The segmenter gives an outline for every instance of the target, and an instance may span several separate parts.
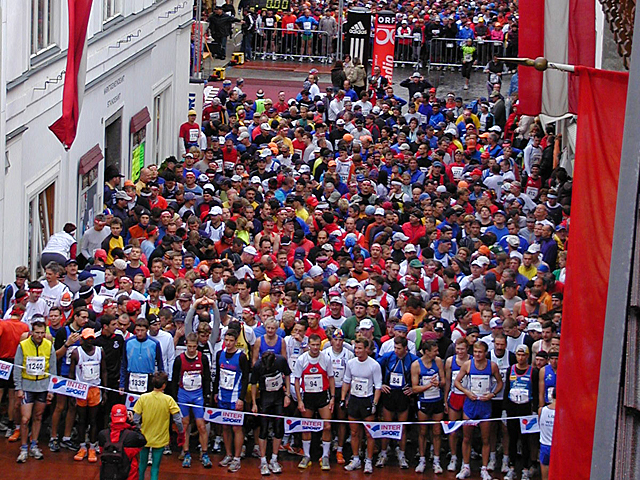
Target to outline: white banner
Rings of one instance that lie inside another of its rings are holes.
[[[219,424],[226,425],[242,426],[244,422],[244,412],[225,410],[212,408],[205,409],[204,419],[210,422]]]
[[[529,415],[531,416],[520,417],[520,425],[522,434],[529,434],[536,433],[540,432],[538,417],[537,415]]]
[[[84,400],[87,398],[88,391],[90,386],[88,384],[69,379],[59,376],[52,375],[49,385],[48,392],[54,393],[72,397]]]
[[[324,423],[322,420],[312,419],[305,419],[299,418],[287,417],[285,420],[285,433],[288,434],[292,433],[309,432],[318,432],[323,430]]]
[[[365,427],[372,438],[376,439],[381,438],[400,440],[402,435],[403,426],[402,424],[390,423],[379,422],[375,423],[364,423]]]
[[[0,379],[5,380],[9,380],[12,372],[13,364],[8,362],[2,361],[0,361]]]
[[[127,410],[132,410],[136,403],[140,397],[140,396],[134,394],[128,393],[127,392],[125,402],[125,406]]]

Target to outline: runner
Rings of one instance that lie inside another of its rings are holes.
[[[475,342],[473,349],[473,358],[463,364],[455,381],[455,387],[463,392],[466,396],[463,409],[463,419],[468,420],[485,420],[491,417],[491,401],[498,391],[502,390],[503,384],[498,366],[494,363],[487,359],[487,345],[483,342]],[[462,448],[463,458],[463,465],[456,478],[461,479],[470,477],[471,473],[469,464],[471,453],[471,442],[474,429],[474,425],[464,425],[464,436]],[[489,437],[490,433],[490,422],[480,422],[479,426],[481,431],[482,441],[482,463],[481,476],[482,480],[491,480],[491,476],[487,471],[490,449]],[[467,375],[469,377],[468,388],[464,387],[462,382]],[[495,379],[495,384],[492,389],[491,377]]]
[[[162,459],[164,448],[170,442],[169,427],[172,419],[178,431],[178,446],[183,446],[185,439],[185,433],[179,408],[174,399],[164,393],[168,380],[167,374],[161,370],[151,375],[149,383],[153,389],[150,393],[143,393],[135,404],[133,410],[133,421],[140,429],[146,440],[146,444],[141,453],[142,460],[139,464],[139,477],[143,480],[148,465],[147,458],[152,458],[151,471],[151,480],[158,480],[160,465]]]
[[[182,417],[182,421],[185,431],[188,431],[192,414],[198,431],[201,450],[201,461],[204,468],[212,468],[212,463],[207,453],[208,445],[208,434],[204,418],[204,406],[210,404],[211,381],[211,370],[207,356],[198,351],[198,338],[196,334],[190,332],[185,338],[186,351],[176,357],[173,367],[173,381],[171,385],[172,396],[178,403]],[[191,468],[191,455],[189,449],[189,436],[185,436],[185,441],[179,456],[182,463],[183,468]]]
[[[549,404],[539,408],[540,442],[540,456],[541,474],[542,480],[548,480],[549,476],[549,466],[551,453],[552,439],[555,416],[556,405],[555,392],[555,388],[551,387],[547,394],[549,400]]]
[[[154,373],[163,371],[164,366],[162,358],[161,346],[158,342],[148,336],[149,322],[143,318],[138,318],[135,323],[135,335],[126,340],[124,353],[121,367],[120,386],[121,393],[125,391],[139,395],[149,392],[154,388],[151,383],[151,378]]]
[[[240,351],[237,346],[237,341],[240,334],[240,323],[232,322],[224,335],[224,350],[218,351],[216,358],[216,374],[213,389],[217,406],[221,409],[243,411],[244,404],[243,400],[246,396],[249,381],[250,367],[249,360],[244,352]],[[233,473],[240,469],[241,454],[244,438],[242,426],[235,426],[223,425],[223,435],[226,454],[219,466],[228,467],[228,471]]]
[[[459,373],[462,365],[469,360],[469,342],[464,338],[458,338],[455,342],[455,356],[449,357],[445,363],[445,368],[446,380],[444,394],[446,400],[444,409],[447,414],[450,421],[457,421],[462,419],[465,396],[462,390],[458,389],[455,384],[457,376]],[[451,458],[447,470],[451,472],[455,471],[457,468],[458,435],[455,431],[449,435],[449,445],[451,454]]]
[[[74,457],[74,461],[82,461],[88,454],[88,463],[97,463],[97,443],[98,429],[97,422],[99,407],[105,403],[106,397],[102,397],[100,386],[106,385],[107,379],[106,359],[101,348],[95,346],[95,334],[93,329],[85,328],[82,332],[82,341],[81,346],[72,352],[69,378],[90,385],[86,400],[76,399],[78,420],[76,424],[80,441],[80,448]],[[87,425],[90,426],[89,438],[90,442],[88,450],[85,442]]]
[[[355,357],[348,362],[345,372],[341,394],[341,408],[347,408],[349,420],[356,423],[350,423],[352,446],[352,459],[344,468],[348,471],[358,470],[363,466],[360,457],[360,446],[363,426],[359,422],[365,421],[369,422],[374,420],[382,389],[382,372],[379,363],[369,357],[368,351],[371,347],[370,340],[358,338],[353,341]],[[373,473],[373,465],[372,460],[375,443],[371,435],[367,432],[366,449],[366,456],[364,464],[364,473]]]
[[[442,389],[445,385],[445,371],[444,364],[438,356],[438,343],[433,340],[428,340],[422,343],[423,356],[411,365],[412,391],[418,395],[418,420],[422,422],[427,421],[434,421],[439,423],[433,424],[431,437],[433,442],[434,455],[433,460],[433,471],[436,475],[444,472],[440,464],[441,440],[441,427],[440,422],[443,418],[444,408]],[[427,425],[420,425],[419,440],[419,463],[415,470],[416,473],[424,473],[426,465]]]
[[[294,371],[296,396],[298,400],[298,409],[304,418],[312,418],[316,411],[323,420],[331,419],[334,406],[335,382],[332,363],[328,357],[321,352],[321,339],[319,335],[313,334],[309,337],[308,344],[309,351],[302,354],[296,363]],[[322,451],[321,466],[322,470],[330,470],[329,458],[331,443],[331,426],[330,422],[324,422],[322,437]],[[311,432],[303,432],[302,436],[303,450],[303,457],[298,465],[299,469],[307,469],[311,464],[310,452],[311,442]]]
[[[558,363],[559,351],[558,347],[552,347],[549,352],[548,364],[543,368],[539,377],[539,405],[543,406],[551,403],[548,393],[550,388],[556,388],[556,379]]]
[[[291,372],[285,358],[267,349],[262,353],[260,358],[253,368],[251,378],[252,412],[280,416],[284,415],[284,409],[290,406],[290,378]],[[260,432],[258,441],[260,449],[260,475],[278,474],[282,472],[282,467],[278,462],[278,453],[284,433],[284,419],[278,418],[260,417]],[[266,459],[267,445],[270,424],[273,428],[272,456],[268,464]],[[257,397],[258,389],[260,393],[260,399],[258,405]]]
[[[419,358],[408,351],[408,342],[406,338],[398,335],[394,340],[394,351],[384,354],[377,360],[380,365],[383,376],[382,394],[382,417],[385,422],[404,422],[408,420],[411,395],[413,394],[411,377],[412,365]],[[397,453],[399,466],[403,469],[410,468],[405,456],[406,440],[406,429],[403,429]],[[387,461],[389,439],[383,438],[381,442],[382,448],[375,467],[384,467]]]

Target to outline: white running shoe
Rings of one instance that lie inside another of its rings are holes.
[[[409,464],[404,454],[398,456],[398,462],[401,469],[407,469],[409,468]]]
[[[361,461],[359,457],[353,457],[349,463],[344,468],[345,470],[350,471],[358,470],[358,469],[362,468],[362,466]]]
[[[434,462],[433,465],[433,471],[435,474],[439,474],[443,473],[443,470],[439,462]]]
[[[507,473],[505,474],[504,479],[507,480],[516,480],[516,473],[514,468],[509,468]]]
[[[422,473],[425,471],[426,467],[426,460],[420,460],[415,470],[416,473]],[[435,469],[434,470],[435,472]]]
[[[496,466],[496,460],[494,456],[492,459],[491,457],[486,468],[489,471],[494,471]]]
[[[232,462],[233,458],[231,455],[227,455],[219,462],[219,466],[224,467],[226,467]]]
[[[363,472],[366,474],[370,474],[373,473],[373,464],[371,459],[365,459],[364,468]]]
[[[470,467],[465,465],[463,465],[460,471],[456,476],[456,479],[460,480],[462,479],[469,478],[471,474]]]
[[[485,467],[484,466],[481,470],[481,480],[492,480],[492,476],[491,475]]]
[[[503,457],[501,469],[501,473],[506,474],[510,470],[509,468],[508,461],[504,461],[504,459]]]
[[[521,476],[521,480],[530,480],[529,470],[525,468],[523,468]]]
[[[266,476],[270,475],[271,473],[271,472],[267,463],[261,463],[260,467],[260,471],[261,475]]]
[[[454,473],[457,467],[457,458],[456,456],[452,456],[449,464],[447,468],[447,470]]]

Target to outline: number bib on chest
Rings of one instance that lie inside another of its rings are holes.
[[[87,381],[93,381],[98,379],[100,375],[100,366],[99,362],[95,361],[85,362],[82,366],[82,374],[83,378]]]
[[[509,393],[509,398],[513,403],[520,404],[526,404],[529,400],[529,391],[524,388],[512,388]]]
[[[270,392],[274,392],[279,390],[283,388],[283,383],[282,374],[277,375],[265,378],[265,387],[266,391]]]
[[[304,393],[319,393],[323,391],[322,388],[323,384],[322,375],[320,374],[308,374],[304,376]]]
[[[198,372],[191,372],[185,371],[183,374],[182,382],[184,390],[189,391],[194,391],[200,389],[202,386],[202,375]]]
[[[429,385],[429,388],[423,392],[422,397],[424,399],[436,399],[440,397],[440,392],[438,387],[432,387],[431,383],[433,379],[439,377],[436,375],[432,375],[428,376],[422,376],[422,385],[424,386]]]
[[[404,377],[402,374],[393,372],[394,373],[390,373],[390,377],[389,382],[390,387],[402,387],[404,383]]]
[[[220,388],[227,390],[233,390],[235,384],[236,372],[225,369],[222,368],[220,372]]]
[[[68,348],[65,355],[65,363],[68,365],[72,364],[71,363],[71,356],[73,352],[77,347],[75,345]]]
[[[489,393],[489,387],[490,375],[470,375],[470,390],[476,395],[485,395]]]
[[[363,378],[353,377],[350,389],[351,394],[357,397],[367,397],[369,380]]]
[[[27,357],[26,364],[26,374],[34,376],[40,376],[44,375],[45,371],[45,357],[39,356],[34,357]]]
[[[334,359],[336,358],[332,359],[332,366],[336,382],[342,382],[343,376],[344,376],[345,368],[343,364],[342,359]]]
[[[129,380],[129,390],[133,392],[137,392],[146,393],[148,389],[148,375],[140,373],[130,373]]]

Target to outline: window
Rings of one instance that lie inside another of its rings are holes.
[[[53,234],[55,203],[55,181],[41,192],[30,199],[29,204],[28,249],[28,267],[31,273],[31,278],[37,278],[43,273],[39,260],[41,253],[49,238]]]
[[[103,18],[103,22],[106,22],[121,14],[121,0],[104,0]]]
[[[166,156],[171,155],[171,148],[170,143],[172,140],[171,134],[168,130],[170,127],[170,118],[167,117],[170,115],[170,88],[166,88],[162,91],[154,96],[153,110],[151,122],[152,134],[152,140],[153,144],[152,149],[151,163],[160,165]]]
[[[54,9],[56,0],[31,0],[32,12],[32,27],[31,54],[36,55],[45,50],[55,43],[54,35],[55,19],[55,13]]]

